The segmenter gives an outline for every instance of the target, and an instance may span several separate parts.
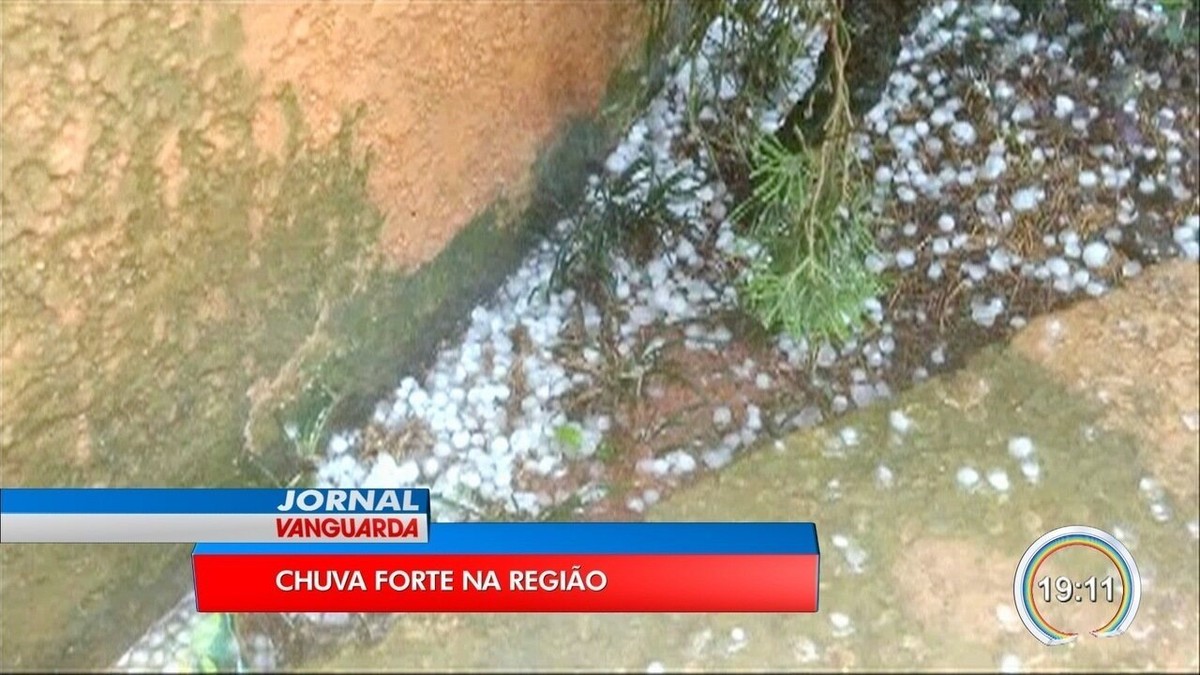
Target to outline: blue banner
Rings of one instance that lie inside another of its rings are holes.
[[[542,523],[535,522],[505,523],[473,522],[469,523],[436,523],[431,526],[429,542],[418,546],[386,543],[290,544],[197,544],[193,553],[201,555],[242,554],[248,555],[363,554],[445,555],[450,554],[576,554],[788,555],[819,554],[816,529],[813,523],[772,522],[762,523]]]

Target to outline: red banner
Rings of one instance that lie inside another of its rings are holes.
[[[646,612],[815,612],[817,608],[818,556],[814,554],[574,554],[341,555],[197,554],[193,557],[197,603],[200,612]]]

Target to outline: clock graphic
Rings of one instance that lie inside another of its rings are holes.
[[[1140,601],[1140,577],[1133,557],[1125,546],[1109,533],[1088,526],[1067,526],[1046,533],[1027,549],[1017,568],[1014,580],[1014,597],[1017,611],[1024,625],[1035,638],[1049,646],[1072,643],[1078,636],[1080,617],[1086,615],[1091,622],[1082,627],[1094,637],[1115,637],[1125,633],[1135,617]],[[1050,571],[1067,558],[1080,554],[1089,555],[1100,563],[1104,572],[1078,573],[1079,568]]]

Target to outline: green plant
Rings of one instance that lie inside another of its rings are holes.
[[[734,220],[748,226],[749,238],[763,247],[742,280],[742,305],[769,330],[782,330],[795,335],[842,339],[855,330],[862,317],[862,301],[882,290],[882,281],[865,266],[865,259],[874,251],[869,212],[865,207],[865,185],[848,142],[852,123],[845,66],[851,45],[839,1],[796,3],[749,0],[726,0],[688,4],[680,44],[685,55],[703,55],[704,70],[692,69],[691,119],[710,155],[721,165],[749,173],[749,193],[732,213]],[[741,122],[748,111],[767,102],[770,96],[791,82],[791,65],[808,52],[810,34],[796,26],[827,26],[825,53],[809,101],[798,104],[788,117],[807,127],[787,126],[779,134],[766,134]],[[701,124],[698,119],[702,98],[694,95],[697,86],[714,86],[729,75],[737,79],[742,91],[713,124]],[[714,32],[709,28],[720,19],[728,29]],[[817,138],[811,147],[805,141],[804,131]],[[665,22],[671,15],[665,11],[658,15]],[[669,31],[660,28],[653,35],[667,35]]]
[[[673,6],[677,4],[668,0],[653,14],[650,29],[650,41],[674,39],[683,54],[691,56],[703,55],[710,84],[717,85],[724,76],[733,76],[743,83],[743,90],[753,97],[771,93],[788,82],[791,64],[808,49],[796,26],[811,25],[815,14],[810,3],[772,0],[713,0],[687,3],[674,14]],[[671,20],[683,25],[674,31],[664,26]],[[720,20],[725,30],[713,31],[711,27]]]
[[[820,4],[753,0],[714,0],[710,2],[690,3],[691,12],[682,12],[687,23],[679,42],[685,54],[698,58],[703,70],[690,69],[687,116],[698,141],[715,161],[714,169],[727,184],[736,183],[738,174],[747,166],[757,129],[743,122],[754,117],[757,109],[776,104],[772,99],[794,84],[793,64],[809,52],[811,33],[802,27],[819,25],[823,20],[823,8]],[[732,78],[739,86],[738,95],[729,100],[713,100],[712,96],[699,96],[701,89],[719,90],[725,78]],[[710,34],[710,26],[720,20],[726,29]],[[716,119],[701,114],[705,107],[716,113]]]
[[[319,456],[322,444],[326,437],[329,419],[339,399],[328,387],[315,382],[305,390],[296,405],[292,419],[280,425],[298,458],[305,462],[310,462]]]
[[[870,233],[861,219],[852,218],[848,210],[841,216],[835,216],[836,232],[826,233],[823,243],[811,253],[788,264],[781,264],[767,255],[754,262],[743,281],[742,303],[768,329],[779,329],[793,336],[837,340],[844,340],[860,327],[864,300],[877,295],[884,288],[879,277],[866,268],[864,261],[872,248]]]
[[[703,76],[707,85],[717,88],[726,77],[739,81],[741,94],[729,103],[729,119],[740,119],[738,115],[787,84],[791,65],[808,47],[795,27],[812,23],[812,11],[808,4],[770,0],[718,0],[682,3],[671,0],[649,0],[644,6],[647,17],[645,67],[652,71],[674,46],[685,56],[703,55],[704,74],[693,68],[691,85],[694,91]],[[649,158],[641,157],[617,177],[602,176],[594,188],[594,198],[585,202],[558,256],[549,287],[556,290],[570,284],[611,286],[611,252],[627,250],[638,243],[651,245],[677,222],[666,207],[676,195],[681,175],[659,176]],[[699,136],[712,155],[723,154],[744,157],[747,146],[740,124],[724,124]],[[727,29],[716,33],[709,30],[720,19]],[[698,112],[694,107],[688,112],[695,123]],[[697,104],[699,97],[691,96],[691,104]]]
[[[588,283],[593,282],[609,287],[612,281],[610,266],[612,252],[627,250],[632,243],[641,239],[662,238],[676,222],[667,206],[681,195],[678,186],[683,177],[681,172],[661,177],[648,157],[640,157],[619,175],[612,177],[603,176],[595,183],[592,199],[585,199],[577,217],[577,222],[560,247],[549,285],[550,289],[561,289],[570,282]]]
[[[1196,42],[1194,25],[1189,31],[1188,23],[1190,11],[1195,9],[1195,0],[1160,0],[1159,5],[1168,19],[1162,29],[1162,34],[1167,43],[1173,47],[1180,47],[1190,41],[1194,44]]]
[[[831,61],[827,73],[831,102],[821,128],[821,143],[810,148],[799,131],[793,133],[798,149],[790,149],[775,135],[763,134],[749,152],[751,193],[734,211],[734,220],[748,224],[750,237],[764,247],[743,278],[742,304],[770,330],[781,329],[797,337],[844,339],[860,327],[864,300],[880,292],[883,282],[866,267],[866,259],[874,250],[870,213],[866,203],[866,185],[849,142],[852,120],[844,69],[849,47],[848,33],[837,12],[830,25],[827,44]]]
[[[749,173],[749,195],[734,209],[734,220],[747,225],[751,239],[762,245],[763,255],[755,258],[743,279],[743,303],[770,330],[781,329],[799,336],[845,338],[861,322],[863,300],[881,291],[882,281],[866,267],[865,260],[873,251],[870,215],[865,206],[865,186],[848,139],[853,124],[845,66],[850,45],[840,0],[817,3],[775,2],[771,0],[716,0],[680,6],[668,1],[650,7],[650,43],[676,40],[683,55],[693,57],[692,87],[718,88],[726,77],[735,79],[741,92],[711,124],[699,124],[697,107],[704,97],[690,96],[693,125],[715,163]],[[601,181],[557,262],[551,285],[559,285],[576,273],[609,283],[610,251],[625,247],[639,234],[662,233],[674,222],[666,207],[675,185],[655,177],[649,162],[643,158],[615,179]],[[778,135],[765,135],[745,123],[745,114],[791,83],[793,63],[808,51],[810,34],[797,26],[827,26],[825,53],[813,92],[822,92],[822,106],[798,104],[788,119],[806,111],[805,125],[818,140],[809,147],[801,129],[790,126]],[[612,381],[634,379],[639,393],[646,371],[608,364]],[[650,181],[646,199],[629,198],[649,174]],[[719,21],[725,30],[711,29]]]

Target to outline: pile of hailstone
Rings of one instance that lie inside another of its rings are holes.
[[[1135,84],[1114,110],[1098,76],[1080,72],[1069,55],[1078,48],[1084,31],[1081,23],[1069,27],[1065,35],[1041,35],[1022,24],[1019,10],[1000,2],[960,3],[953,0],[932,5],[905,41],[880,101],[865,117],[858,154],[872,170],[876,187],[874,209],[904,224],[881,232],[885,254],[867,262],[874,271],[921,277],[935,284],[960,284],[972,322],[989,329],[1005,319],[1016,329],[1027,319],[1010,311],[1007,298],[994,290],[1017,276],[1066,297],[1081,293],[1096,297],[1107,292],[1115,281],[1140,273],[1140,261],[1126,256],[1117,266],[1117,249],[1123,240],[1138,237],[1139,220],[1159,217],[1149,198],[1170,200],[1193,211],[1172,227],[1173,251],[1154,251],[1152,257],[1175,255],[1194,261],[1200,258],[1194,175],[1195,138],[1176,121],[1182,111],[1166,106],[1152,110],[1144,100],[1162,87],[1162,75],[1139,67],[1129,78]],[[1105,230],[1084,237],[1073,222],[1050,221],[1052,230],[1040,233],[1046,258],[1024,259],[1012,246],[1017,220],[1036,218],[1054,196],[1081,207],[1115,200],[1115,217]],[[1102,116],[1138,130],[1124,144],[1109,138],[1089,139]],[[966,47],[985,49],[992,59],[988,64],[963,63],[952,55],[966,53]],[[1163,20],[1147,3],[1124,3],[1145,24]],[[1064,136],[1087,151],[1060,155],[1056,139]],[[968,111],[967,99],[985,100],[985,109]],[[1120,49],[1112,49],[1114,65],[1127,66]],[[1040,91],[1058,91],[1051,100],[1042,100]],[[920,309],[904,319],[926,320]],[[1194,125],[1196,114],[1193,101],[1187,114]],[[1059,175],[1075,172],[1065,185]]]

